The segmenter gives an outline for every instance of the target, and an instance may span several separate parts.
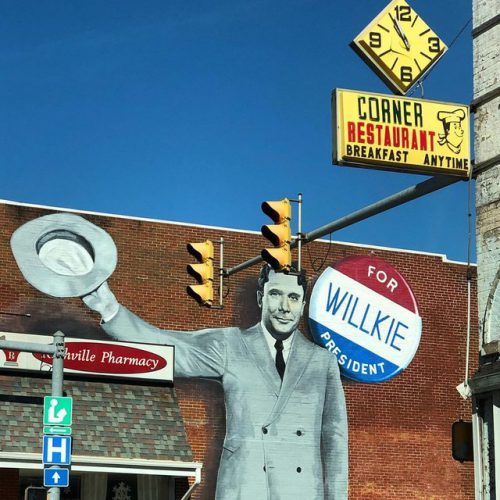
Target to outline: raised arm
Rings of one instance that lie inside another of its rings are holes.
[[[85,304],[93,310],[101,314],[102,320],[101,326],[108,335],[120,341],[149,343],[154,344],[166,344],[175,346],[175,375],[179,377],[197,377],[220,378],[224,373],[226,354],[226,336],[233,329],[210,329],[192,332],[183,332],[168,330],[162,330],[144,321],[126,308],[119,304],[106,282],[102,284],[97,290],[82,298]]]

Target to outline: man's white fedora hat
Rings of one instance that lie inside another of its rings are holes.
[[[37,289],[54,297],[81,297],[95,290],[113,273],[117,263],[117,251],[114,241],[107,232],[79,216],[67,213],[57,213],[38,218],[28,222],[18,228],[11,237],[11,248],[18,266],[26,280]]]

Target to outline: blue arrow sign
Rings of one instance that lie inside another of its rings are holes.
[[[65,487],[69,486],[69,469],[57,468],[51,468],[49,469],[44,469],[44,478],[43,485],[46,487]]]
[[[71,462],[71,436],[51,436],[43,435],[43,442],[42,455],[43,464],[50,465],[69,465]]]

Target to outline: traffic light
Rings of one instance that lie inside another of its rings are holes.
[[[206,240],[207,241],[196,243],[188,243],[187,248],[188,252],[196,258],[199,264],[191,264],[187,266],[187,272],[198,281],[199,285],[191,285],[187,287],[187,293],[201,305],[211,306],[213,301],[213,269],[214,249],[212,241]]]
[[[452,424],[452,458],[460,462],[469,461],[473,461],[473,440],[472,423],[459,420]]]
[[[274,224],[267,225],[263,225],[261,229],[262,235],[272,243],[275,248],[266,248],[262,250],[261,255],[264,260],[276,271],[289,272],[291,264],[291,251],[290,247],[291,239],[291,230],[290,226],[291,212],[291,205],[289,199],[285,198],[278,201],[267,201],[262,203],[262,211],[273,220]]]

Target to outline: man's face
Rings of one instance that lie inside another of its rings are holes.
[[[450,128],[446,140],[455,147],[459,147],[463,141],[464,131],[461,125],[461,122],[454,122],[450,124]]]
[[[297,276],[270,271],[269,277],[269,281],[265,283],[263,292],[258,291],[257,296],[258,302],[262,312],[262,321],[267,330],[274,338],[283,340],[289,337],[297,327],[305,305],[303,288],[299,285]]]

